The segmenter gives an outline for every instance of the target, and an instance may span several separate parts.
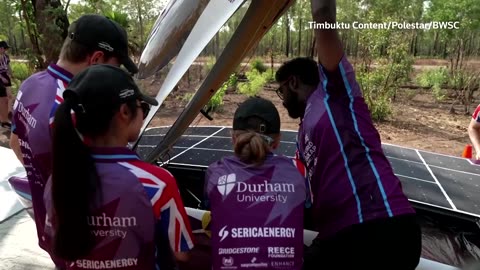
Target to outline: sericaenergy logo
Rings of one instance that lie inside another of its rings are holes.
[[[228,230],[226,230],[226,227],[228,226],[224,226],[219,232],[219,237],[221,237],[220,242],[222,242],[229,234]]]

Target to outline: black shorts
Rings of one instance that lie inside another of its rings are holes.
[[[0,81],[0,97],[7,97],[7,93],[6,88],[3,83],[4,82]]]
[[[6,87],[10,87],[12,86],[11,81],[11,79],[9,75],[5,72],[1,72],[0,75],[1,76],[6,79],[7,79],[7,83],[4,83],[3,80],[0,79],[0,82]]]
[[[351,226],[328,239],[315,239],[310,247],[306,248],[304,256],[304,270],[319,269],[361,269],[378,270],[382,269],[407,270],[414,270],[419,263],[421,252],[421,229],[416,220],[415,215],[407,215],[391,218],[373,221]]]

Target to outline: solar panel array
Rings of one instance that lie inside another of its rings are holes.
[[[384,152],[391,163],[394,171],[401,181],[404,191],[411,202],[476,218],[480,218],[480,166],[473,164],[470,160],[387,144],[383,144]],[[206,168],[210,164],[225,156],[233,154],[231,139],[231,128],[218,126],[205,126],[203,127],[190,127],[175,145],[169,155],[169,164],[182,166]],[[143,159],[161,140],[164,134],[168,131],[168,127],[160,127],[147,130],[139,143],[137,151]],[[276,152],[290,157],[294,156],[296,148],[296,131],[282,131],[281,143]]]

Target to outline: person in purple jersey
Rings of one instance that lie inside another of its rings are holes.
[[[14,105],[14,110],[12,122],[12,134],[10,140],[10,146],[25,167],[32,194],[32,199],[38,238],[40,247],[50,253],[49,240],[44,234],[45,216],[45,208],[43,202],[44,186],[51,172],[52,165],[51,146],[51,127],[57,107],[63,100],[62,94],[72,77],[89,66],[96,64],[105,63],[118,66],[122,64],[132,73],[137,72],[137,68],[128,57],[128,41],[126,32],[121,26],[105,17],[98,15],[83,15],[69,27],[69,35],[65,40],[60,53],[59,61],[55,64],[50,64],[46,70],[35,74],[26,79],[20,87]],[[61,267],[61,262],[53,258],[55,264]]]
[[[211,222],[213,269],[242,269],[247,268],[278,269],[301,269],[303,252],[303,216],[307,190],[304,178],[296,167],[293,159],[275,155],[271,152],[279,146],[280,138],[280,119],[278,111],[270,101],[260,98],[250,98],[239,106],[234,115],[232,137],[235,155],[209,165],[206,175],[206,195],[212,218]]]
[[[110,65],[93,65],[75,76],[63,95],[65,100],[56,111],[53,130],[53,166],[52,175],[47,183],[44,196],[47,213],[46,231],[53,239],[53,254],[66,261],[68,270],[87,269],[115,269],[138,270],[173,269],[173,249],[180,244],[177,253],[187,250],[193,246],[190,236],[188,221],[174,178],[165,170],[140,160],[136,153],[125,147],[128,143],[136,140],[143,122],[149,111],[151,105],[158,105],[156,99],[143,95],[131,76],[121,69]]]
[[[12,73],[10,65],[10,59],[6,52],[10,47],[6,41],[0,41],[0,125],[4,128],[11,129],[11,125],[9,117],[10,112],[11,108],[11,100],[12,100],[10,87],[12,86],[11,81],[12,77]]]
[[[352,67],[345,56],[337,31],[333,29],[325,30],[316,28],[315,32],[319,65],[313,60],[306,58],[296,58],[282,65],[276,73],[276,79],[280,86],[277,91],[291,118],[301,118],[298,135],[298,150],[307,168],[313,195],[312,216],[314,228],[319,234],[306,252],[304,260],[306,269],[414,269],[419,262],[421,250],[421,230],[416,221],[415,213],[403,191],[399,179],[395,176],[390,163],[383,152],[379,134],[374,125],[358,84]],[[336,4],[334,0],[311,0],[312,15],[316,23],[336,23]]]

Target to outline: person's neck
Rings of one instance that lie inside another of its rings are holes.
[[[128,143],[128,140],[117,137],[119,136],[113,135],[104,135],[106,136],[102,136],[94,138],[90,140],[90,145],[93,147],[108,147],[110,148],[115,147],[126,147]]]
[[[73,75],[75,75],[84,70],[84,69],[88,67],[88,65],[84,63],[76,64],[74,64],[65,60],[59,59],[56,64],[58,66],[64,69],[69,72]]]
[[[316,87],[307,87],[306,85],[305,90],[300,92],[301,94],[300,98],[304,103],[308,103],[307,102],[309,98],[313,93],[316,89]]]

